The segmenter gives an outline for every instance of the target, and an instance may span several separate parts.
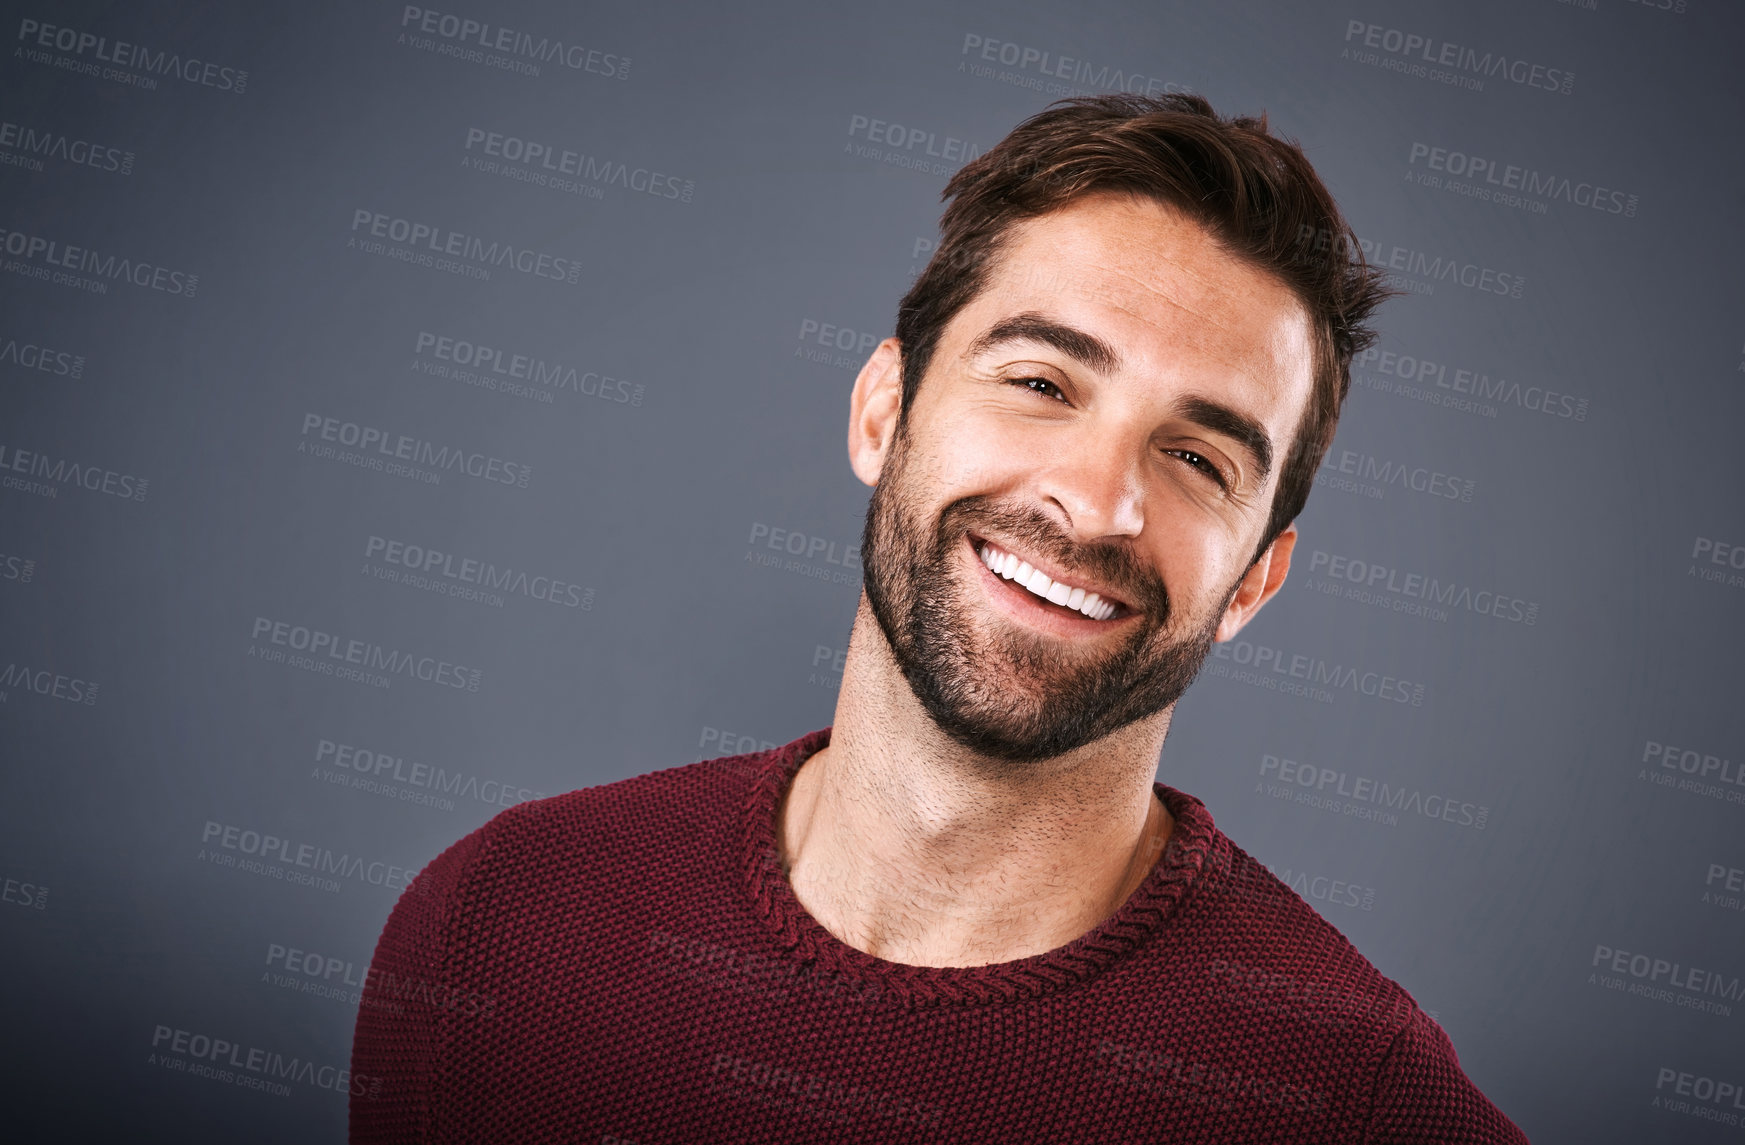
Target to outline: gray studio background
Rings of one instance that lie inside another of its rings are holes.
[[[1745,319],[1740,9],[1721,0],[1441,3],[614,4],[112,4],[39,2],[4,7],[0,88],[0,1009],[8,1122],[32,1140],[340,1141],[357,987],[398,889],[439,850],[513,801],[787,740],[829,722],[859,578],[854,552],[866,496],[844,458],[846,402],[853,375],[931,247],[944,178],[1057,95],[1192,89],[1299,137],[1396,286],[1306,516],[1291,584],[1190,691],[1159,766],[1441,1020],[1477,1083],[1538,1142],[1738,1141],[1745,1117],[1745,744],[1740,658],[1745,612]],[[200,1075],[200,1036],[313,1064],[287,1084]]]

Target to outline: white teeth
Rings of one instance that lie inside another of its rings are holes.
[[[1073,609],[1094,620],[1107,620],[1115,614],[1115,604],[1103,600],[1099,595],[1054,581],[1044,573],[1009,553],[1004,553],[990,544],[984,544],[979,555],[990,570],[1006,579],[1015,580],[1029,591],[1054,603]]]

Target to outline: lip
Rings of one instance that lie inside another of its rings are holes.
[[[1082,640],[1122,628],[1139,613],[1124,604],[1119,605],[1120,611],[1108,620],[1094,620],[1060,606],[1052,605],[1024,588],[996,574],[983,563],[979,554],[981,544],[988,539],[967,534],[962,550],[975,572],[980,574],[991,602],[1001,611],[1027,627],[1042,630],[1063,638]]]

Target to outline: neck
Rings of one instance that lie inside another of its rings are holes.
[[[1055,759],[1019,766],[977,755],[944,736],[912,695],[863,596],[850,644],[830,744],[803,764],[785,797],[780,815],[782,855],[796,896],[818,922],[845,943],[886,960],[913,965],[972,966],[1030,957],[1073,941],[1113,914],[1151,871],[1168,840],[1174,822],[1151,789],[1170,711]]]

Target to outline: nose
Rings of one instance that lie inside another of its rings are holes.
[[[1043,499],[1056,505],[1064,515],[1073,538],[1081,544],[1107,539],[1138,537],[1144,526],[1144,493],[1137,452],[1115,434],[1087,432],[1066,443],[1043,469],[1038,490]]]

